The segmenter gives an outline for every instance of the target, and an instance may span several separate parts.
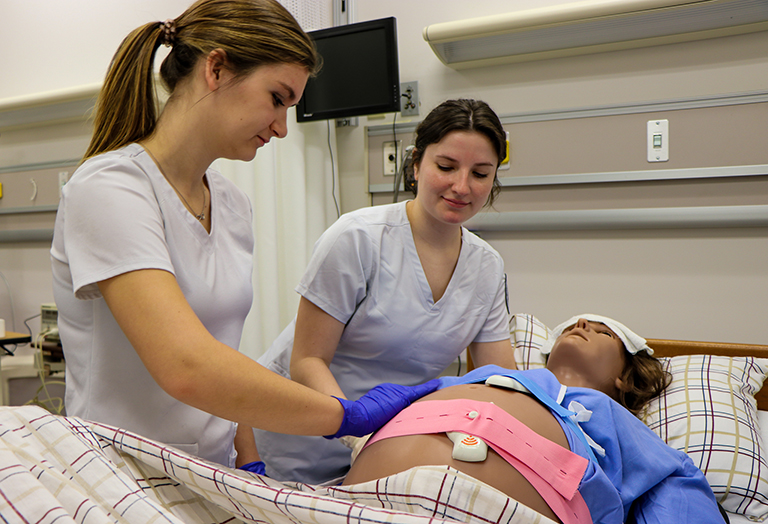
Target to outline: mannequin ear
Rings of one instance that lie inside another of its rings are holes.
[[[625,392],[629,390],[629,386],[620,378],[618,376],[615,380],[614,385],[618,391],[623,391]]]
[[[229,74],[227,57],[226,53],[223,49],[217,48],[212,51],[206,56],[205,63],[205,77],[206,83],[211,91],[214,91],[221,87],[226,79],[228,79]]]

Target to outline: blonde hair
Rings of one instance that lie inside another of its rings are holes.
[[[215,49],[221,49],[225,52],[228,66],[239,80],[261,65],[284,63],[303,65],[312,75],[319,69],[320,59],[313,42],[287,10],[275,0],[199,0],[173,21],[148,23],[134,30],[123,40],[113,58],[98,98],[94,122],[94,132],[84,160],[101,153],[119,148],[147,137],[154,131],[158,116],[158,106],[153,76],[155,51],[164,43],[172,43],[172,49],[161,65],[160,76],[172,98],[178,84],[189,76],[200,59]],[[167,38],[169,25],[172,29],[172,38]]]

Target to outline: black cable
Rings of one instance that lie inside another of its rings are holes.
[[[397,163],[398,156],[397,143],[396,124],[395,126],[397,113],[395,112],[393,117],[393,121],[392,125],[393,133],[395,164],[395,171],[396,175],[399,173],[398,162]],[[394,195],[393,202],[396,203],[398,199],[399,191],[399,177],[395,176],[394,185]]]
[[[6,346],[0,346],[4,350],[6,355],[15,355],[15,352],[18,348],[19,344],[8,344],[13,346],[13,350],[9,350]],[[32,334],[31,329],[28,324],[28,320],[29,321],[37,317],[41,316],[41,312],[37,314],[28,318],[23,321],[26,327],[31,338],[32,338]]]
[[[39,313],[37,314],[24,320],[24,323],[27,328],[30,337],[32,337],[32,332],[28,322],[29,321],[42,315],[42,313]]]
[[[330,124],[330,120],[326,120],[327,126],[327,140],[332,166],[332,195],[336,210],[338,219],[340,216],[340,211],[338,202],[336,198],[335,191],[335,166],[334,159],[330,137],[331,131]]]
[[[507,310],[508,315],[510,314],[509,301],[508,283],[507,279],[507,275],[505,272],[504,277],[505,298],[506,311]]]
[[[458,358],[458,371],[456,377],[461,376],[462,366],[462,362],[461,355],[459,355]]]

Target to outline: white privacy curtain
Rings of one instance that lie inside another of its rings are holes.
[[[337,158],[336,150],[335,125],[326,121],[296,124],[294,109],[288,113],[288,134],[286,138],[272,141],[258,151],[255,159],[250,162],[219,160],[215,166],[249,195],[254,209],[255,252],[253,280],[254,302],[245,324],[240,350],[254,359],[264,353],[283,328],[294,318],[300,297],[294,290],[306,267],[314,244],[320,235],[337,217],[337,208],[332,192],[333,187],[338,196],[338,178],[331,161]]]

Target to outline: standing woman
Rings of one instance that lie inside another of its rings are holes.
[[[509,335],[504,262],[491,246],[461,226],[494,199],[500,186],[495,172],[506,155],[506,136],[498,117],[485,102],[463,99],[446,101],[434,109],[418,126],[407,183],[416,196],[408,202],[366,208],[344,215],[322,235],[316,244],[310,264],[296,290],[302,295],[295,323],[288,326],[259,361],[267,367],[323,393],[355,399],[381,380],[410,386],[436,377],[468,346],[476,365],[493,364],[516,368]],[[279,479],[320,483],[346,474],[351,454],[341,443],[256,431],[257,446],[267,465],[267,473]]]
[[[338,400],[277,376],[238,352],[244,321],[253,301],[251,280],[254,244],[251,205],[244,193],[208,166],[219,157],[249,161],[266,142],[286,135],[286,110],[300,99],[309,75],[317,71],[318,59],[312,42],[281,4],[272,0],[199,0],[175,20],[145,24],[128,35],[113,58],[98,100],[93,137],[83,162],[64,189],[57,216],[51,255],[60,334],[67,363],[66,413],[121,427],[228,466],[235,465],[235,422],[244,423],[237,440],[244,451],[237,458],[237,465],[256,459],[250,426],[306,435],[362,433],[385,422],[395,411],[395,404],[407,402],[425,392],[386,387],[371,394],[380,396],[375,417],[367,410],[369,398],[356,404]],[[153,77],[155,52],[162,43],[172,48],[159,70],[170,96],[158,118]]]

